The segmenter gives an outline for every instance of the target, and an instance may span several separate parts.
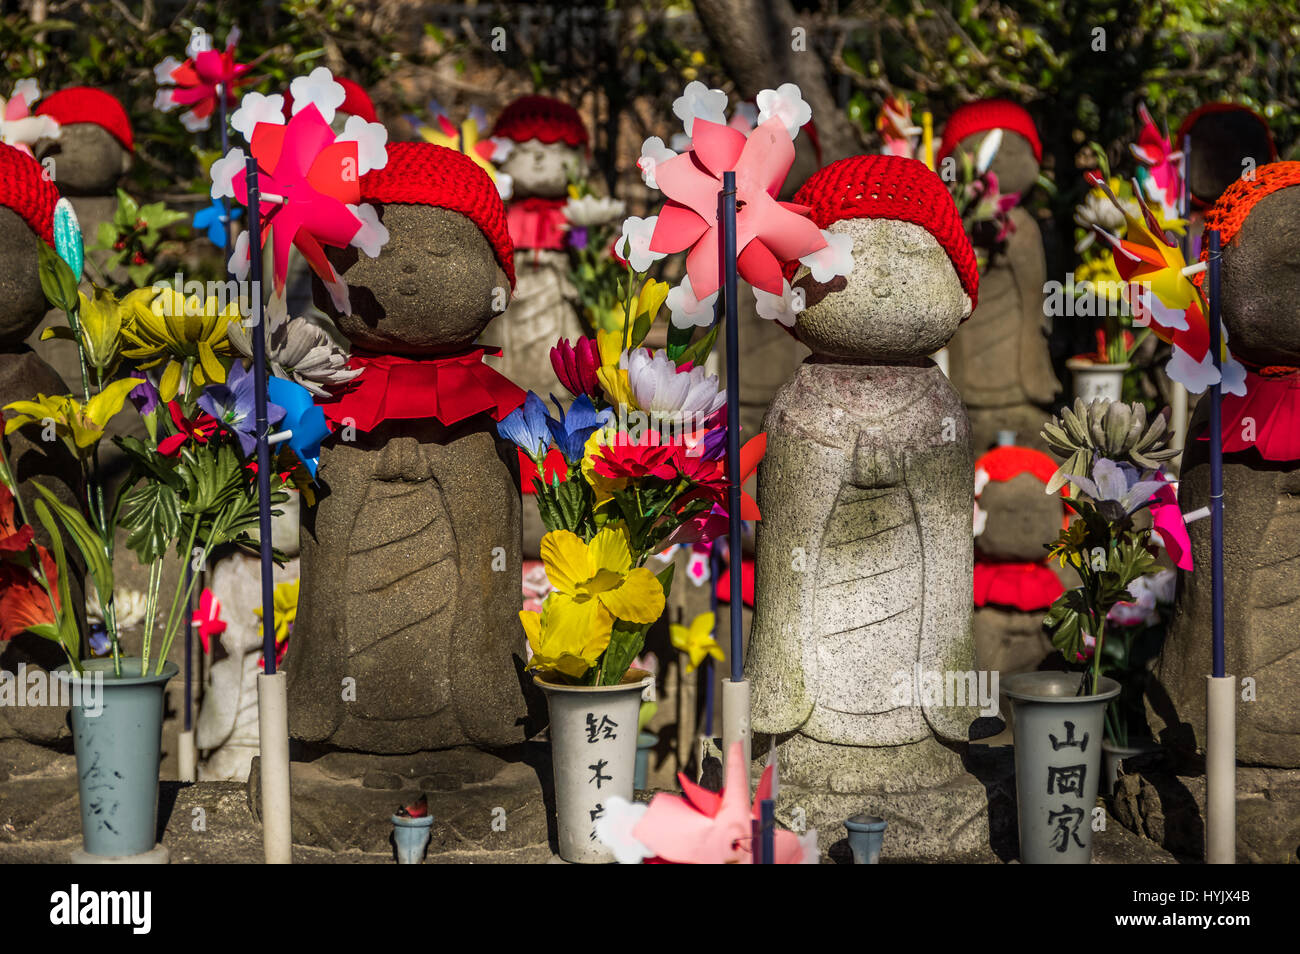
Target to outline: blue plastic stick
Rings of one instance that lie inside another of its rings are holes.
[[[743,564],[741,501],[738,339],[736,250],[736,188],[734,171],[723,172],[723,188],[720,194],[722,231],[723,235],[721,269],[724,275],[726,336],[727,402],[727,435],[730,599],[729,613],[731,636],[731,679],[734,684],[743,680],[742,626],[743,618],[742,586]]]
[[[1223,484],[1221,402],[1221,383],[1215,383],[1210,390],[1210,466],[1211,492],[1210,496],[1212,545],[1211,558],[1213,629],[1213,676],[1222,678],[1225,674],[1224,621]],[[1207,232],[1208,246],[1208,267],[1210,346],[1213,363],[1216,369],[1221,371],[1220,269],[1221,259],[1221,238],[1218,229],[1212,229]]]

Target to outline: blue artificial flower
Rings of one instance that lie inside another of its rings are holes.
[[[322,409],[314,403],[311,393],[295,382],[273,376],[268,382],[268,399],[284,408],[284,416],[280,423],[280,428],[291,430],[293,435],[285,442],[302,462],[314,480],[316,475],[320,452],[320,442],[330,433]]]
[[[505,417],[497,426],[498,432],[502,437],[513,442],[535,461],[540,462],[545,455],[550,443],[549,417],[544,403],[536,393],[529,391],[522,407],[518,408]]]
[[[68,266],[78,281],[82,278],[84,266],[84,251],[82,231],[74,209],[68,199],[60,198],[56,204],[53,219],[53,231],[56,251]]]
[[[238,439],[244,456],[251,458],[256,450],[255,380],[253,372],[245,370],[241,362],[236,361],[232,366],[225,383],[209,385],[198,399],[198,405]],[[275,425],[285,417],[285,408],[273,403],[267,403],[267,424]]]
[[[559,416],[558,420],[548,416],[547,425],[556,443],[566,460],[572,465],[579,466],[584,456],[586,443],[593,432],[609,425],[612,420],[612,409],[596,412],[590,397],[583,395],[574,401],[567,413],[552,395]]]
[[[208,239],[221,249],[226,248],[228,241],[228,224],[238,219],[242,213],[242,208],[224,206],[221,200],[214,199],[210,205],[196,212],[192,223],[196,230],[206,230]]]

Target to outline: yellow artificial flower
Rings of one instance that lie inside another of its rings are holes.
[[[132,321],[137,311],[145,310],[154,290],[146,288],[133,291],[119,301],[110,291],[95,286],[93,300],[79,292],[80,306],[77,313],[81,334],[81,344],[88,366],[96,368],[106,377],[111,376],[119,363],[122,341],[120,333],[124,325]],[[56,326],[45,329],[41,336],[41,340],[58,339],[77,341],[77,336],[70,326]]]
[[[422,124],[417,127],[420,134],[425,141],[461,152],[487,173],[492,180],[496,183],[498,175],[496,167],[487,159],[482,156],[476,148],[479,140],[479,129],[477,121],[472,118],[466,118],[460,125],[460,134],[456,136],[447,134],[439,124],[426,125]]]
[[[673,646],[688,657],[686,672],[691,673],[709,656],[721,662],[724,658],[724,654],[712,635],[715,625],[715,614],[710,611],[696,616],[688,627],[678,624],[670,624],[670,639]]]
[[[631,309],[633,325],[629,347],[637,347],[645,340],[670,289],[669,283],[647,278],[643,284],[637,296],[632,303]],[[620,344],[626,334],[627,310],[623,302],[619,302],[614,307],[608,317],[606,327],[618,333]]]
[[[619,366],[623,351],[623,335],[621,331],[597,331],[597,348],[601,363],[597,371],[597,377],[609,403],[617,407],[624,405],[631,411],[639,408],[632,393],[627,370]]]
[[[541,538],[540,553],[548,579],[554,588],[540,612],[520,611],[520,619],[533,652],[529,665],[531,670],[556,671],[576,679],[594,666],[609,644],[615,620],[636,624],[650,624],[661,616],[666,601],[662,587],[650,569],[634,567],[625,529],[604,528],[588,544],[569,530],[552,531]]]
[[[91,450],[104,435],[104,429],[109,420],[121,411],[128,393],[138,385],[145,382],[143,378],[130,378],[113,382],[84,404],[69,395],[47,396],[39,393],[34,401],[17,401],[5,406],[4,410],[15,413],[5,424],[6,435],[27,424],[45,425],[47,421],[54,423],[56,434],[75,455],[84,459],[89,457]]]
[[[147,369],[166,363],[158,389],[164,403],[173,400],[179,392],[185,367],[190,367],[190,383],[200,389],[211,384],[225,382],[227,365],[236,352],[227,335],[227,323],[240,318],[238,300],[231,301],[223,308],[215,296],[202,301],[196,296],[186,297],[170,288],[146,290],[157,295],[149,300],[148,306],[133,310],[131,321],[122,327],[122,335],[129,347],[122,348],[123,356],[140,361],[140,369]]]
[[[596,501],[594,509],[598,510],[610,500],[614,491],[625,489],[628,478],[611,478],[600,475],[594,469],[593,455],[602,447],[607,445],[609,441],[618,432],[613,428],[607,430],[597,428],[589,437],[584,446],[584,454],[581,463],[582,475],[594,491]]]
[[[280,583],[275,586],[273,594],[275,625],[275,641],[277,645],[282,644],[287,641],[296,618],[300,584],[299,579],[291,582]],[[263,611],[260,605],[254,609],[259,621],[263,619]],[[261,622],[259,623],[258,633],[261,638],[264,632]]]

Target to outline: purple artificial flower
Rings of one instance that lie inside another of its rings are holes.
[[[154,386],[147,378],[128,393],[128,398],[141,416],[145,416],[153,412],[160,402],[160,394]]]
[[[241,362],[237,361],[232,366],[225,383],[208,386],[198,400],[199,407],[216,419],[221,426],[233,434],[238,440],[245,457],[252,457],[257,444],[254,376],[252,372],[245,370]],[[267,424],[274,425],[281,421],[286,413],[283,407],[267,402]]]

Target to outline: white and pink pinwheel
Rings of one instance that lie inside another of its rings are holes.
[[[17,81],[8,100],[0,99],[0,141],[32,156],[31,146],[40,139],[58,139],[60,134],[59,124],[49,116],[32,116],[31,107],[42,95],[36,80],[31,78]]]
[[[342,133],[335,135],[330,125],[345,93],[326,68],[320,66],[309,76],[292,81],[293,116],[285,123],[282,96],[249,93],[230,122],[246,138],[258,165],[262,234],[273,242],[273,275],[275,292],[284,291],[291,245],[297,248],[328,289],[336,308],[350,312],[347,286],[325,257],[324,246],[355,247],[376,258],[389,236],[372,206],[360,203],[360,176],[387,164],[385,127],[355,115],[349,118]],[[212,198],[228,197],[248,205],[244,150],[236,147],[212,165]],[[229,268],[239,279],[246,277],[250,265],[247,232],[236,243]]]
[[[782,265],[826,247],[824,236],[808,216],[808,208],[776,199],[796,156],[792,137],[812,114],[795,85],[790,83],[758,94],[758,124],[748,133],[725,123],[725,94],[693,82],[673,107],[691,137],[690,149],[674,156],[657,140],[646,141],[639,164],[645,179],[666,194],[666,201],[654,224],[644,259],[687,251],[686,267],[694,300],[704,301],[721,287],[719,200],[724,171],[734,171],[736,179],[736,237],[737,269],[743,280],[775,297],[783,294]]]

